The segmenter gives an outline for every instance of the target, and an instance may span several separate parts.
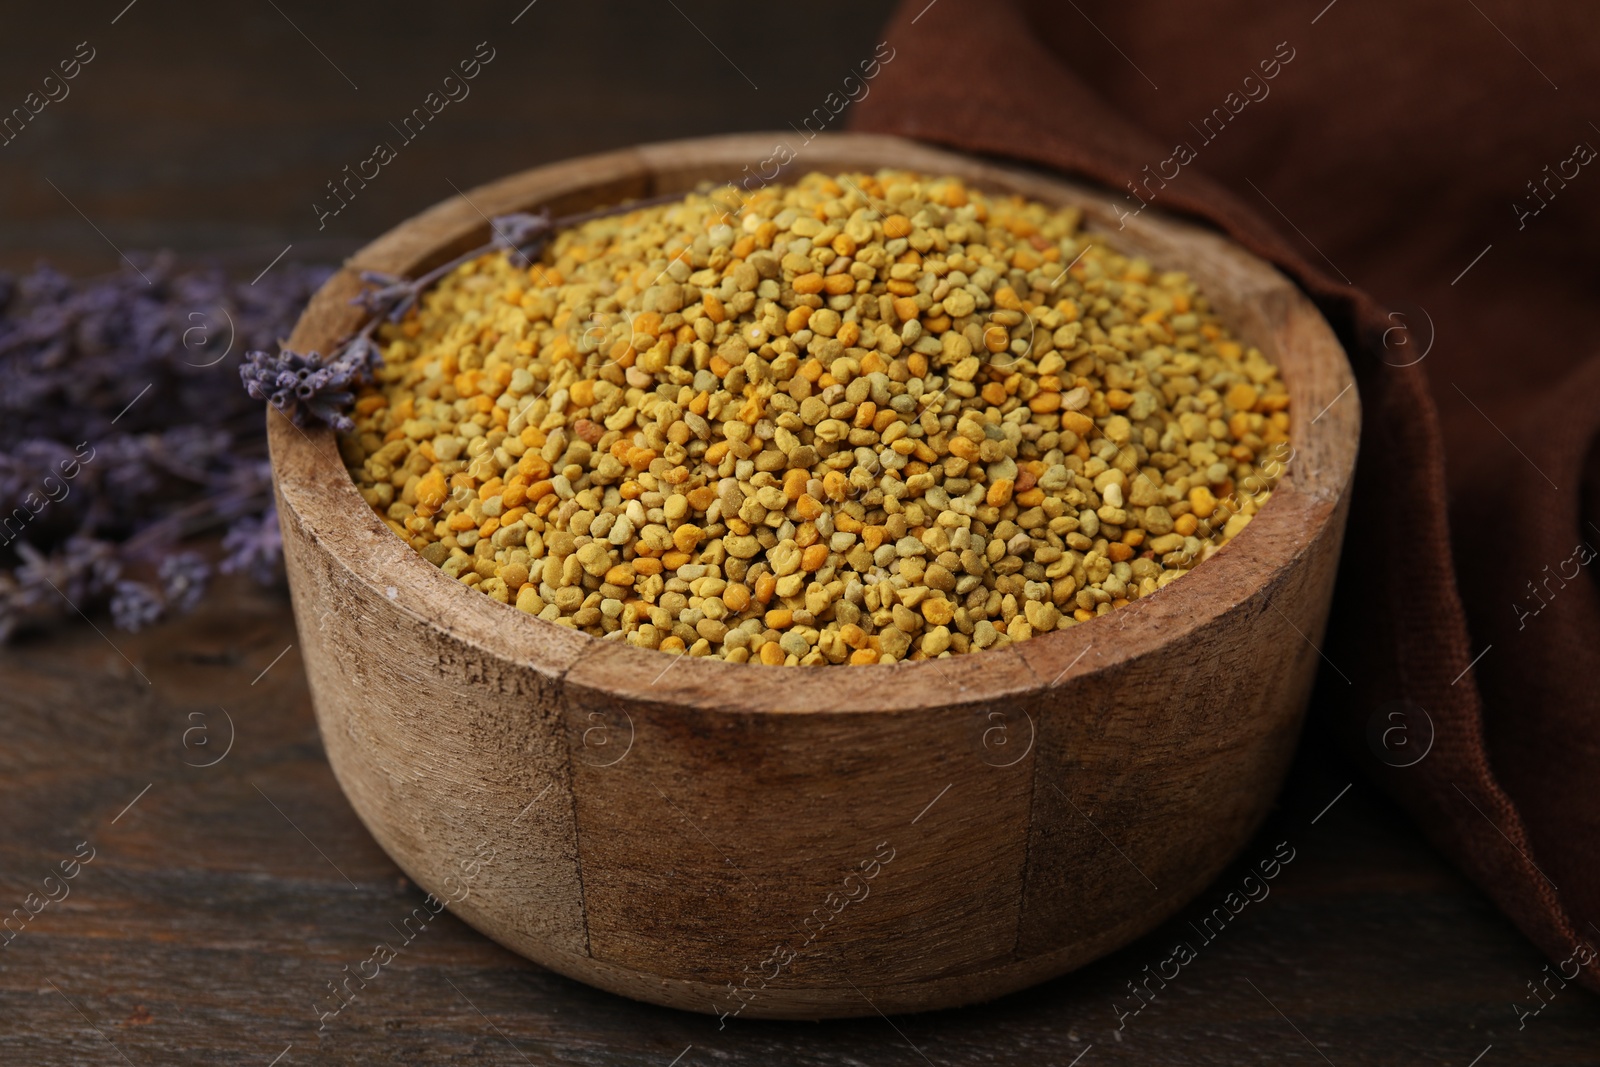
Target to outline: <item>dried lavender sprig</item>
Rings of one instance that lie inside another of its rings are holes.
[[[347,412],[354,401],[354,386],[370,379],[383,357],[372,335],[384,318],[397,323],[420,299],[424,290],[463,265],[496,251],[515,251],[531,265],[557,231],[601,218],[680,200],[683,194],[674,193],[610,206],[553,219],[548,211],[511,213],[490,219],[492,239],[411,280],[387,272],[363,271],[360,279],[369,286],[349,301],[371,313],[361,327],[323,358],[317,351],[303,354],[287,348],[281,341],[277,355],[261,351],[248,351],[239,372],[250,397],[271,403],[299,427],[307,428],[321,422],[341,432],[350,432],[355,425]]]
[[[283,264],[253,285],[228,280],[218,269],[176,272],[169,257],[138,257],[139,269],[78,282],[44,266],[18,278],[0,273],[0,644],[22,631],[107,606],[118,581],[139,581],[151,592],[140,610],[119,611],[120,621],[141,623],[150,617],[150,601],[170,615],[197,603],[208,565],[179,546],[189,537],[231,523],[243,528],[270,506],[270,478],[260,411],[234,382],[224,361],[281,335],[332,270]],[[264,581],[279,580],[278,556],[263,534],[248,573]]]
[[[116,582],[110,603],[110,609],[113,621],[119,629],[133,632],[143,629],[157,621],[163,616],[165,605],[156,590],[146,583],[130,580]]]
[[[31,624],[47,622],[70,612],[73,608],[91,604],[114,586],[122,571],[115,545],[85,537],[74,537],[48,556],[25,542],[15,546],[20,565],[10,570],[0,569],[0,644],[7,642],[18,632]]]
[[[161,582],[164,606],[182,614],[193,610],[204,596],[212,571],[210,564],[199,553],[192,551],[183,551],[167,556],[161,563],[157,572]]]
[[[266,511],[259,516],[247,516],[236,521],[225,536],[222,543],[224,556],[217,569],[224,574],[243,573],[251,576],[261,584],[270,584],[280,574],[282,562],[282,539],[275,504],[269,504]]]
[[[106,606],[123,582],[116,621],[136,627],[195,604],[205,575],[203,559],[172,561],[182,540],[230,522],[218,570],[272,583],[281,579],[281,539],[270,496],[263,425],[248,396],[219,365],[236,347],[253,352],[286,333],[308,298],[333,271],[285,264],[252,285],[229,281],[217,270],[177,272],[169,256],[137,257],[139,269],[81,282],[44,266],[18,279],[0,272],[0,519],[13,520],[0,537],[0,644],[24,629]],[[680,198],[674,194],[552,219],[542,213],[495,218],[493,240],[412,281],[373,274],[375,290],[357,299],[376,314],[329,360],[309,356],[305,366],[256,361],[251,376],[261,393],[289,390],[311,418],[338,424],[361,373],[369,373],[379,357],[371,336],[384,317],[401,318],[428,287],[457,267],[497,249],[515,250],[531,263],[558,229]],[[302,368],[313,395],[301,398]],[[278,381],[282,370],[295,374],[293,384]]]
[[[247,352],[239,370],[247,392],[253,398],[271,403],[299,426],[308,427],[320,421],[342,432],[349,432],[355,426],[347,412],[354,399],[354,387],[370,378],[376,365],[381,364],[381,354],[369,335],[373,326],[370,322],[362,331],[334,350],[326,361],[316,352],[301,354],[282,346],[276,354],[258,350]]]
[[[592,212],[582,216],[570,216],[553,222],[546,208],[537,213],[514,213],[495,217],[491,221],[492,238],[488,243],[469,250],[412,280],[384,272],[362,271],[362,280],[380,287],[360,294],[350,302],[367,308],[374,313],[374,319],[365,325],[361,332],[368,334],[379,319],[386,316],[393,322],[398,322],[427,288],[460,267],[496,250],[516,250],[530,265],[558,228],[587,220],[589,215],[603,217]],[[627,206],[631,210],[645,205],[636,203]],[[617,213],[613,207],[605,213]]]

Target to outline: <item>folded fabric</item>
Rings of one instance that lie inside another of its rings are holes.
[[[1537,0],[1517,5],[1425,0],[1387,7],[1232,0],[1199,6],[1162,0],[1137,5],[1009,0],[909,0],[883,34],[897,51],[854,112],[853,126],[1045,166],[1097,182],[1125,196],[1128,211],[1160,210],[1201,220],[1286,272],[1314,299],[1344,341],[1356,373],[1365,419],[1352,513],[1325,654],[1350,681],[1325,676],[1322,701],[1355,758],[1413,815],[1430,836],[1566,974],[1600,991],[1600,855],[1600,602],[1595,577],[1600,539],[1600,334],[1593,252],[1600,234],[1600,128],[1590,123],[1600,25],[1585,8]]]

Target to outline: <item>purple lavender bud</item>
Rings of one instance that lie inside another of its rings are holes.
[[[303,355],[283,347],[275,354],[260,350],[247,352],[240,368],[240,377],[251,398],[269,401],[299,426],[308,427],[318,420],[346,433],[353,428],[353,422],[344,411],[353,401],[353,394],[346,386],[369,375],[377,357],[377,347],[363,335],[358,335],[325,361],[315,352]]]
[[[554,229],[552,217],[546,208],[538,213],[514,213],[495,217],[491,222],[494,248],[517,251],[529,263],[538,256]]]
[[[70,277],[41,262],[35,269],[23,278],[19,285],[25,300],[31,302],[47,302],[62,301],[72,294],[72,283]]]
[[[355,430],[355,422],[342,410],[353,404],[353,394],[345,392],[319,394],[304,404],[304,408],[317,418],[341,433],[349,433]]]
[[[114,624],[120,629],[136,632],[159,620],[163,613],[163,604],[157,593],[145,583],[125,580],[116,583],[110,604],[110,608]]]
[[[243,518],[234,523],[225,535],[222,545],[225,555],[218,568],[223,574],[245,573],[262,585],[273,584],[281,574],[282,540],[275,506],[270,506],[263,515]]]
[[[518,212],[494,217],[491,222],[494,246],[502,249],[519,248],[537,239],[542,239],[552,231],[552,217],[547,209],[537,213]]]
[[[154,496],[161,486],[151,459],[149,439],[142,435],[119,435],[107,439],[96,446],[96,463],[100,476],[99,482],[110,502],[120,507],[132,510],[137,501]]]
[[[80,536],[68,539],[63,554],[68,574],[67,594],[77,602],[95,599],[114,586],[122,571],[122,564],[115,545],[105,541]]]
[[[318,375],[323,361],[296,356],[273,360],[241,390],[219,360],[230,350],[272,349],[331,270],[284,263],[251,285],[211,270],[177,272],[170,257],[138,258],[146,279],[130,269],[78,282],[45,266],[15,279],[0,278],[0,505],[4,517],[32,492],[50,499],[21,532],[0,545],[0,642],[20,629],[104,607],[122,573],[124,556],[158,562],[183,538],[256,514],[270,503],[259,403],[268,400],[289,411],[300,405],[293,388],[303,378],[319,383],[330,418],[352,390],[353,370],[368,362],[362,347],[339,370]],[[174,582],[165,599],[190,602],[199,595],[194,576],[173,573],[152,581],[148,595],[163,600],[154,586]],[[269,575],[276,565],[276,540],[253,550]],[[257,525],[261,540],[276,539],[276,525]],[[288,387],[277,384],[279,371],[289,374]]]
[[[377,316],[390,313],[409,303],[416,295],[415,284],[396,275],[375,271],[363,271],[361,275],[362,281],[373,287],[365,289],[352,299],[351,303],[365,308]]]
[[[167,556],[160,565],[158,572],[167,606],[176,613],[183,614],[193,610],[205,593],[211,573],[211,567],[198,552],[184,551]]]
[[[358,335],[349,342],[341,353],[336,364],[343,376],[342,384],[370,379],[384,362],[380,347],[367,335]]]

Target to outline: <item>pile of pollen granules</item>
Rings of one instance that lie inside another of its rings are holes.
[[[444,277],[403,320],[379,333],[387,364],[356,402],[357,429],[340,446],[360,492],[390,527],[451,578],[545,621],[648,648],[771,665],[895,662],[990,649],[1090,620],[1164,587],[1238,533],[1268,498],[1288,456],[1288,392],[1263,354],[1232,339],[1188,278],[1121,255],[1078,230],[1079,211],[971,190],[955,179],[890,172],[808,177],[745,196],[728,187],[597,219],[558,233],[532,265],[514,251],[489,253]]]

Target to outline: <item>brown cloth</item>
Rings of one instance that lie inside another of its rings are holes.
[[[1588,5],[1535,0],[1412,0],[1402,3],[1253,0],[1031,3],[1021,0],[907,0],[884,34],[897,51],[855,110],[854,126],[1046,166],[1123,191],[1130,211],[1141,205],[1206,221],[1295,278],[1338,331],[1355,369],[1365,416],[1349,532],[1325,652],[1351,684],[1324,669],[1321,700],[1359,761],[1561,969],[1600,989],[1585,943],[1600,946],[1600,616],[1593,557],[1600,544],[1600,269],[1599,119],[1600,21]]]

